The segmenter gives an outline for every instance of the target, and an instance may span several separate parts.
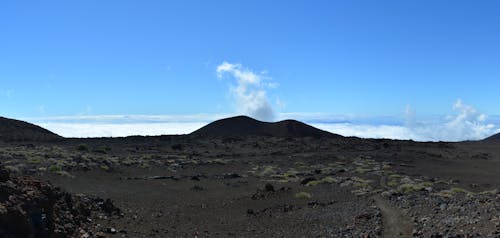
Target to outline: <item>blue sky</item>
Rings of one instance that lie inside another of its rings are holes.
[[[472,123],[496,126],[495,115],[500,115],[498,90],[500,86],[499,1],[13,1],[0,2],[0,112],[3,116],[29,119],[35,122],[53,122],[55,117],[114,115],[211,115],[254,114],[255,100],[263,100],[273,112],[272,120],[294,115],[299,119],[320,115],[322,119],[342,117],[342,122],[380,125],[387,120],[390,125],[405,126],[409,114],[446,123],[459,116],[461,111],[453,108],[459,100],[475,110]],[[238,96],[235,90],[243,85],[235,70],[256,75],[259,83],[244,86],[246,94]],[[232,65],[233,71],[217,71],[225,63]],[[474,121],[483,114],[487,116],[484,120]],[[253,97],[260,92],[265,94],[263,98]],[[480,135],[497,131],[492,129]]]

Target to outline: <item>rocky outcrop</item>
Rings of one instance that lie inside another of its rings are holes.
[[[11,176],[7,170],[0,166],[0,237],[13,238],[36,237],[34,238],[51,237],[60,238],[67,237],[92,237],[94,226],[91,217],[93,213],[103,213],[108,215],[119,214],[120,210],[113,205],[111,201],[82,195],[72,195],[57,188],[48,183],[39,181],[30,177],[19,177]]]

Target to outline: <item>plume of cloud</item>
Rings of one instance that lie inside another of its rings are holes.
[[[275,114],[266,92],[266,87],[276,87],[276,84],[269,84],[262,83],[263,79],[268,79],[262,74],[256,73],[248,69],[243,68],[241,64],[233,64],[228,62],[224,62],[218,66],[216,71],[219,78],[221,78],[225,75],[229,75],[236,80],[236,85],[230,88],[231,95],[235,102],[238,113],[248,115],[260,120],[267,121],[271,121],[275,118]]]
[[[456,115],[448,116],[443,124],[412,128],[419,134],[432,140],[449,140],[453,141],[472,140],[482,139],[487,136],[491,135],[494,131],[494,124],[488,123],[486,121],[487,115],[479,112],[472,106],[463,103],[461,99],[457,99],[452,108],[456,112]]]

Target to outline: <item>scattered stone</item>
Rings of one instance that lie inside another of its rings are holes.
[[[161,180],[170,179],[176,181],[177,181],[180,179],[174,176],[151,176],[149,177],[148,178],[148,179],[155,180]]]
[[[309,177],[304,179],[300,182],[301,185],[305,185],[312,181],[316,181],[317,179],[313,177]]]
[[[269,183],[268,182],[265,186],[265,191],[270,192],[274,192],[275,190],[274,191],[274,186]]]
[[[241,178],[242,176],[236,173],[227,173],[223,175],[222,178],[225,179],[230,179]]]
[[[0,237],[74,237],[74,235],[79,233],[84,237],[93,226],[91,216],[93,212],[109,215],[120,212],[110,201],[83,195],[72,195],[52,186],[50,183],[42,182],[30,177],[5,176],[7,174],[3,172],[4,168],[0,166],[0,173],[4,181],[0,182]]]
[[[255,211],[252,209],[247,209],[247,215],[255,215]]]
[[[107,228],[106,231],[107,233],[112,234],[116,234],[117,233],[116,229],[111,227],[112,228]]]
[[[190,190],[197,191],[202,191],[205,189],[203,187],[196,185],[194,185],[194,186],[190,188]]]

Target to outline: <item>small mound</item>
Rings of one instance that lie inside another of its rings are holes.
[[[317,138],[322,137],[340,137],[339,135],[333,134],[319,129],[295,120],[286,120],[272,123],[260,121],[254,119],[246,116],[237,116],[235,117],[227,118],[215,121],[191,133],[190,135],[202,137],[234,137],[257,136],[284,137],[313,137]]]
[[[35,125],[22,121],[0,117],[0,141],[34,141],[43,142],[60,140],[62,137],[50,131]]]

